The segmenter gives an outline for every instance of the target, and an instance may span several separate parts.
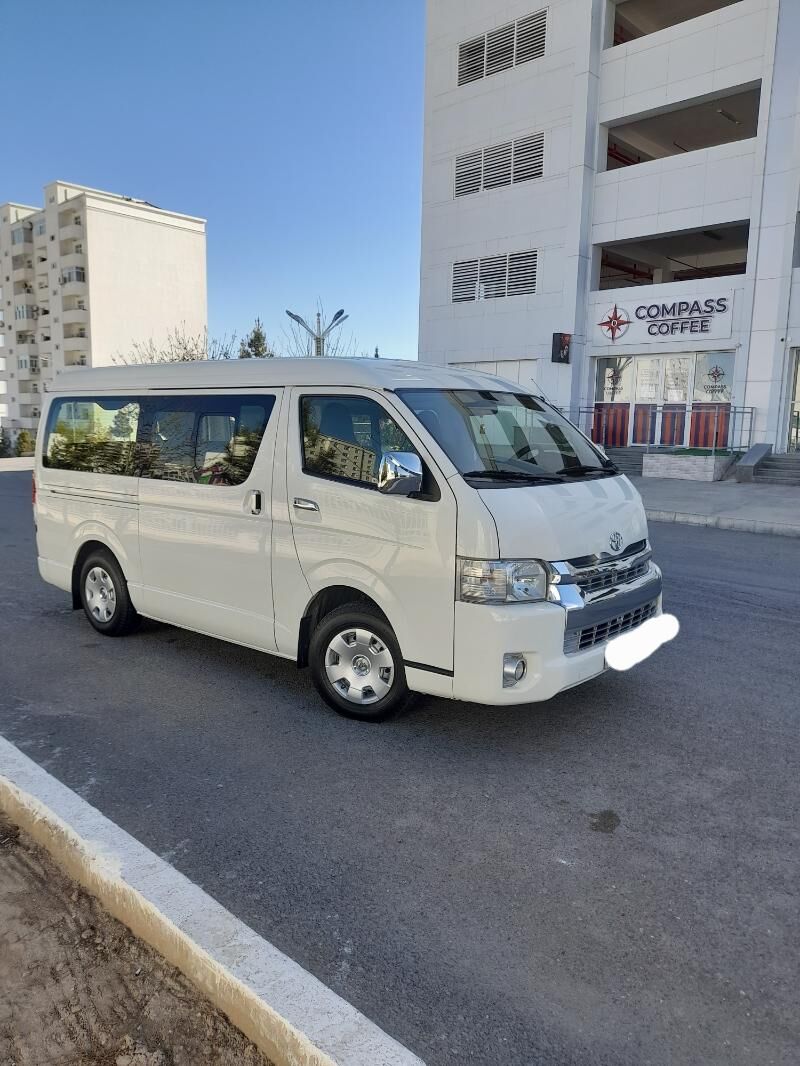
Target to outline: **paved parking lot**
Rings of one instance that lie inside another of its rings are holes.
[[[0,475],[0,731],[434,1066],[559,1064],[796,1063],[800,1057],[800,1020],[797,1012],[800,741],[798,737],[800,541],[679,526],[653,526],[652,539],[665,574],[665,600],[683,624],[679,638],[630,675],[610,675],[543,705],[501,711],[425,698],[410,715],[378,727],[339,719],[319,702],[306,676],[285,662],[151,622],[126,640],[103,640],[57,590],[40,582],[35,569],[28,473]]]

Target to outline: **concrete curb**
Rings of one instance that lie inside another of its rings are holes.
[[[44,847],[70,876],[100,900],[105,908],[174,965],[278,1066],[422,1066],[423,1062],[303,969],[226,910],[203,891],[27,757],[6,739],[0,737],[0,807],[10,819]]]
[[[649,521],[675,523],[755,533],[771,534],[786,537],[800,537],[800,525],[783,524],[733,518],[721,515],[707,515],[647,509],[646,514]]]

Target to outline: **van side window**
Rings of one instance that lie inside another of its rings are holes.
[[[140,476],[153,479],[178,481],[196,484],[231,486],[243,483],[250,474],[275,400],[274,396],[201,395],[148,398],[144,404],[143,428],[138,449]]]
[[[43,465],[48,468],[130,476],[134,474],[134,453],[142,406],[138,398],[98,397],[56,398],[50,408],[43,452]]]
[[[370,399],[353,395],[335,396],[306,396],[301,398],[301,415],[304,471],[309,474],[346,480],[372,487],[376,486],[380,455],[386,451],[417,451],[403,431],[380,404]]]

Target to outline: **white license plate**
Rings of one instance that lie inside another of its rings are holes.
[[[605,660],[606,666],[616,670],[627,670],[645,660],[662,645],[675,637],[680,629],[677,618],[670,614],[663,614],[646,621],[634,629],[611,639],[606,645]]]

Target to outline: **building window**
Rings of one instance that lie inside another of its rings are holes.
[[[544,133],[536,133],[519,139],[479,150],[457,157],[455,171],[455,196],[459,197],[476,193],[485,190],[504,186],[541,177],[543,173],[544,155]]]
[[[16,245],[24,243],[25,236],[23,227],[19,227],[11,231],[11,244]]]
[[[547,8],[521,19],[504,25],[485,34],[460,43],[458,57],[458,84],[461,85],[484,78],[523,63],[540,58],[545,54],[547,29]]]
[[[536,292],[538,260],[538,250],[531,250],[521,252],[456,262],[453,266],[451,302],[468,302],[480,299],[491,299],[531,294]]]
[[[45,235],[46,231],[46,219],[40,219],[35,223],[34,228],[34,234],[37,236],[41,236]]]
[[[86,278],[85,273],[85,268],[81,267],[69,267],[62,270],[61,280],[62,284],[67,284],[73,282],[85,282]]]
[[[34,314],[33,307],[29,305],[15,305],[14,312],[15,310],[15,319],[20,320],[31,319],[35,317]]]

